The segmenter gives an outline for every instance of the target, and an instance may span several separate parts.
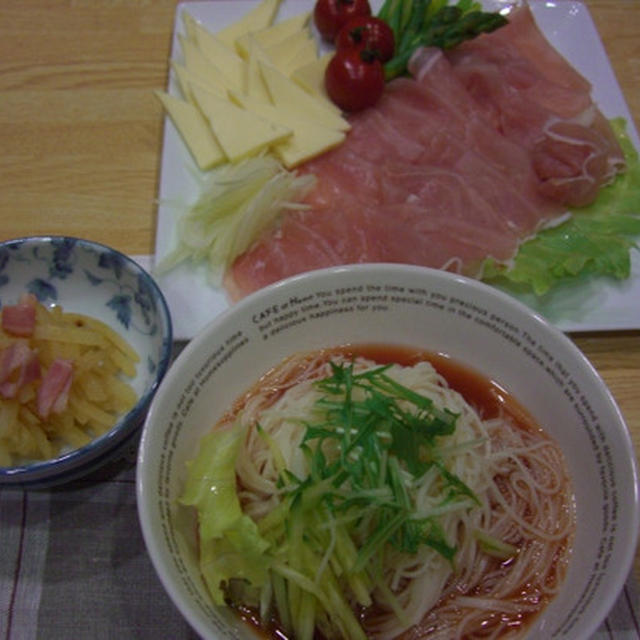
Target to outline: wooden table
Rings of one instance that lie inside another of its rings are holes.
[[[163,115],[151,89],[165,87],[176,0],[0,0],[0,240],[36,233],[76,235],[109,244],[128,254],[153,254]],[[636,450],[640,452],[640,331],[574,336],[575,341],[608,383],[630,427]],[[636,0],[586,0],[637,125],[640,129],[640,3]],[[636,556],[635,575],[640,581],[640,554]]]

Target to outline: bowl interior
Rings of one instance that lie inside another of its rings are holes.
[[[85,314],[102,321],[114,330],[132,346],[140,358],[134,378],[129,381],[139,397],[137,405],[108,432],[80,449],[66,451],[55,460],[23,465],[6,470],[1,480],[8,482],[35,482],[53,474],[64,477],[69,469],[87,465],[88,459],[98,458],[127,436],[140,425],[152,396],[168,367],[171,355],[172,331],[170,315],[162,294],[152,278],[136,263],[124,255],[105,246],[84,240],[65,237],[37,237],[14,240],[0,245],[0,306],[14,304],[24,292],[33,293],[44,306],[59,305],[65,310]]]
[[[247,298],[217,319],[189,344],[171,368],[147,416],[139,454],[138,477],[139,512],[147,546],[155,566],[170,596],[194,628],[206,638],[252,638],[228,613],[212,607],[198,573],[194,517],[176,504],[185,478],[185,462],[193,457],[200,437],[209,430],[235,397],[248,388],[261,374],[293,352],[349,343],[405,345],[443,353],[495,380],[513,394],[564,450],[574,485],[577,509],[577,532],[568,574],[559,594],[530,630],[530,637],[584,638],[594,631],[612,605],[628,573],[635,549],[638,526],[637,472],[630,439],[619,410],[595,370],[567,338],[511,298],[475,281],[428,269],[388,265],[362,265],[310,273],[276,285]]]

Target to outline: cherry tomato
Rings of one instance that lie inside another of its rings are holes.
[[[344,111],[358,111],[374,105],[383,93],[385,82],[384,72],[381,61],[369,51],[352,48],[338,50],[331,59],[325,72],[325,85],[329,96],[334,103]]]
[[[314,10],[314,21],[317,28],[323,38],[332,43],[343,25],[351,18],[362,15],[371,15],[371,9],[368,0],[317,0]]]
[[[393,31],[385,21],[373,16],[358,16],[348,20],[338,34],[335,42],[338,49],[353,47],[357,49],[366,49],[376,54],[383,64],[392,58],[395,50],[395,41]]]

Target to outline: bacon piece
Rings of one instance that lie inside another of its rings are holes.
[[[37,398],[37,405],[38,413],[44,420],[52,413],[59,413],[65,410],[68,400],[68,396],[73,376],[73,363],[69,360],[58,358],[51,365],[45,374],[41,384],[38,389]]]
[[[18,394],[19,390],[40,377],[40,365],[37,357],[37,353],[28,346],[25,342],[17,341],[1,351],[0,358],[0,394],[5,398],[13,398]]]
[[[24,294],[16,305],[11,305],[3,307],[2,312],[2,329],[10,334],[22,337],[30,337],[33,333],[35,327],[36,317],[36,298],[30,294]]]

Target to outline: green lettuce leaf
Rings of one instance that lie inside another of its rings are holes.
[[[220,605],[224,604],[224,594],[220,586],[233,578],[245,579],[255,587],[260,587],[267,581],[270,559],[265,553],[270,545],[260,534],[256,523],[242,511],[236,488],[235,462],[245,431],[238,426],[231,429],[213,431],[202,438],[197,457],[187,465],[188,477],[180,501],[182,505],[195,507],[198,513],[200,556],[200,568],[214,602]]]
[[[638,248],[637,240],[640,236],[640,164],[637,153],[627,133],[625,119],[616,117],[611,123],[625,154],[628,169],[610,185],[603,188],[594,202],[589,206],[572,210],[572,217],[561,225],[541,231],[536,237],[522,244],[511,267],[489,259],[484,262],[483,280],[503,285],[513,285],[532,289],[539,297],[560,283],[580,275],[607,276],[622,280],[629,277],[631,268],[631,250]]]
[[[225,595],[220,585],[228,584],[231,579],[244,580],[257,590],[265,585],[269,577],[269,570],[273,559],[266,552],[270,545],[260,535],[254,522],[248,515],[244,515],[219,538],[214,538],[205,542],[201,541],[200,550],[200,569],[214,602],[219,605],[225,604]]]
[[[187,464],[188,476],[180,502],[186,506],[195,506],[198,512],[200,541],[205,541],[220,536],[242,516],[242,512],[236,491],[235,463],[241,440],[242,430],[238,428],[213,431],[202,438],[197,457]]]

